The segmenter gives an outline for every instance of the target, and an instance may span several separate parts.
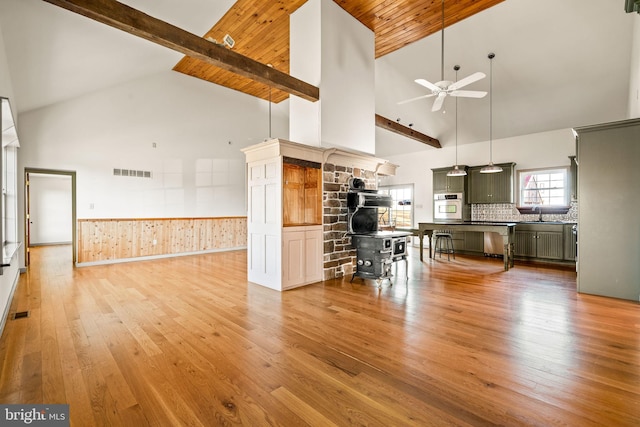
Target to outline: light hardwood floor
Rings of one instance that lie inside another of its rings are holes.
[[[408,283],[400,263],[395,285],[378,289],[372,282],[335,280],[280,293],[246,282],[246,251],[73,269],[67,247],[34,248],[30,271],[22,276],[10,311],[30,310],[30,317],[8,321],[0,343],[0,403],[69,403],[73,426],[130,426],[299,425],[440,426],[444,425],[629,426],[640,426],[640,303],[576,294],[576,272],[520,265],[505,273],[500,260],[458,256],[454,259],[419,262],[416,248],[411,248]]]

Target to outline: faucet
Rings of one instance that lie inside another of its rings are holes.
[[[542,217],[543,213],[541,205],[534,205],[532,208],[532,212],[535,212],[536,210],[537,209],[539,213],[539,217],[537,221],[539,222],[543,222],[543,221]]]

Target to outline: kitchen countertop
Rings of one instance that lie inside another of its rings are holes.
[[[507,270],[514,265],[513,250],[513,239],[515,234],[516,222],[420,222],[418,225],[418,234],[420,242],[420,260],[423,261],[423,238],[426,234],[429,239],[429,256],[431,259],[431,240],[434,231],[442,229],[473,231],[490,232],[501,234],[504,244],[504,269]]]
[[[517,222],[517,224],[538,224],[542,225],[547,224],[556,224],[554,225],[563,224],[577,224],[577,221],[519,221],[521,222]]]
[[[517,222],[511,222],[489,221],[473,221],[451,222],[435,221],[427,224],[448,225],[459,225],[478,226],[476,225],[483,226],[504,226],[513,225],[513,226],[517,225]]]
[[[521,224],[538,224],[542,225],[547,224],[551,225],[566,224],[577,224],[577,221],[496,221],[488,220],[486,221],[458,221],[454,222],[450,221],[433,221],[429,223],[434,224],[439,224],[445,225],[449,224],[458,225],[501,225],[512,224],[516,225]]]

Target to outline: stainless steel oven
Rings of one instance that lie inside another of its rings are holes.
[[[439,193],[434,195],[434,212],[433,216],[435,221],[442,220],[463,220],[463,207],[464,203],[463,198],[463,193]]]

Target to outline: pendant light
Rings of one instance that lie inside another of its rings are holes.
[[[448,171],[446,176],[466,176],[467,172],[463,169],[459,169],[458,162],[457,152],[458,138],[458,99],[456,96],[455,101],[455,164],[452,170]],[[455,64],[454,69],[456,73],[456,82],[458,79],[458,71],[460,68],[460,66]]]
[[[490,160],[489,164],[481,169],[479,173],[496,173],[504,171],[502,168],[493,164],[492,159],[492,97],[493,93],[492,84],[492,74],[493,76],[492,68],[492,64],[495,54],[491,53],[487,56],[490,60],[490,90],[489,94],[490,100],[490,141]]]

